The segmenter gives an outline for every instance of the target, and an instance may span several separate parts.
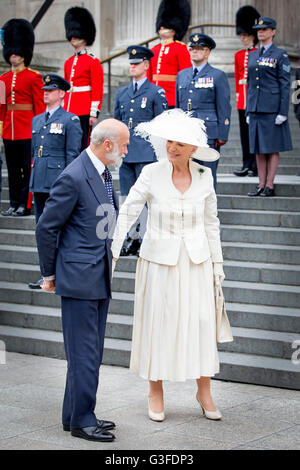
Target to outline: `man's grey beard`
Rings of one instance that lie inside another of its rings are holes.
[[[123,159],[124,155],[119,155],[118,147],[116,143],[115,142],[113,151],[107,154],[106,155],[106,156],[116,168],[119,168],[122,164]]]

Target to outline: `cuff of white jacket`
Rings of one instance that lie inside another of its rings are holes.
[[[219,241],[209,240],[209,244],[212,262],[215,263],[222,263],[223,261],[223,256],[221,247]]]
[[[217,262],[215,263],[213,263],[213,271],[215,276],[221,276],[224,280],[225,276],[223,269],[223,263]]]

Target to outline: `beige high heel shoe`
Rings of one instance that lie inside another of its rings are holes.
[[[196,399],[200,405],[202,409],[203,413],[203,415],[205,415],[207,419],[214,420],[220,420],[222,419],[222,415],[220,411],[217,408],[216,411],[210,411],[205,409],[197,395],[196,394]]]
[[[151,410],[150,405],[150,401],[148,397],[148,415],[151,420],[155,421],[160,422],[164,421],[165,417],[164,411],[160,412],[161,413],[156,413]]]

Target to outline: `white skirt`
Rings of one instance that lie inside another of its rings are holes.
[[[176,266],[168,266],[155,263],[139,258],[136,273],[134,315],[132,346],[130,369],[146,379],[155,381],[159,380],[182,381],[199,378],[203,376],[211,377],[219,372],[219,362],[216,339],[215,304],[213,282],[213,271],[211,259],[199,264],[194,264],[190,259],[183,243],[182,244],[178,262]]]

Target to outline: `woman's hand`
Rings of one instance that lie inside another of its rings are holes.
[[[112,277],[113,277],[116,264],[117,260],[118,259],[114,258],[112,260]]]
[[[225,275],[223,269],[223,263],[219,262],[220,263],[213,263],[214,282],[215,287],[220,287],[222,284],[225,278]]]

